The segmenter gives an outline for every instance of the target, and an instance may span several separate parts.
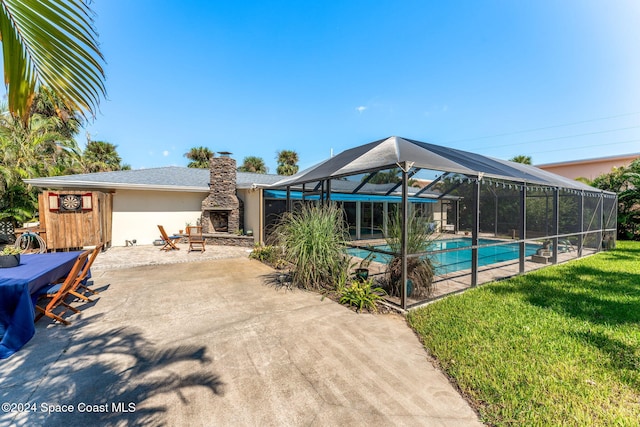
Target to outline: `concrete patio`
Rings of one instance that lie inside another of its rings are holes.
[[[67,327],[44,320],[38,322],[36,335],[20,352],[0,363],[0,402],[32,405],[20,413],[0,411],[0,424],[64,426],[71,425],[268,425],[407,425],[446,426],[481,425],[475,413],[441,372],[435,368],[421,344],[400,315],[361,315],[314,293],[277,289],[264,283],[273,270],[257,261],[247,259],[246,249],[209,247],[204,254],[182,251],[162,253],[155,247],[113,248],[97,257],[93,279],[101,294],[78,315],[70,317],[72,325]],[[129,257],[134,265],[172,258],[173,262],[127,268],[125,261]]]

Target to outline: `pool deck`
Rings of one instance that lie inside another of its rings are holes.
[[[73,303],[83,311],[70,317],[70,327],[42,319],[36,323],[36,335],[22,350],[0,364],[0,394],[3,402],[28,406],[28,410],[0,413],[0,425],[65,427],[70,425],[237,426],[323,426],[343,425],[366,426],[481,426],[478,416],[434,363],[402,316],[395,314],[360,314],[315,293],[271,287],[266,279],[276,272],[260,262],[249,259],[246,251],[225,247],[207,247],[206,253],[188,252],[183,244],[180,251],[162,252],[156,247],[111,248],[97,257],[92,280],[99,293],[91,304]]]

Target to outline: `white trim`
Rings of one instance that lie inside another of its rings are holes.
[[[36,187],[57,188],[99,189],[114,189],[158,191],[200,192],[209,193],[209,187],[182,186],[170,185],[159,185],[141,184],[85,181],[61,180],[45,178],[34,178],[25,180],[25,182]],[[268,184],[244,183],[235,187],[241,189],[262,188],[270,185]]]

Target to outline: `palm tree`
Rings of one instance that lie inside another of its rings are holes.
[[[277,153],[277,162],[278,160],[277,173],[279,175],[283,175],[288,176],[293,175],[298,172],[299,168],[297,164],[299,159],[296,151],[290,150],[282,150]]]
[[[238,166],[238,171],[243,172],[250,172],[264,174],[268,173],[268,169],[265,164],[263,159],[261,157],[253,156],[248,156],[244,158],[243,163],[239,168]]]
[[[508,160],[510,161],[523,164],[530,165],[532,164],[532,161],[531,156],[519,155],[518,155]]]
[[[58,131],[59,119],[55,117],[47,117],[36,114],[26,123],[8,114],[3,114],[0,108],[0,219],[12,219],[16,224],[33,217],[38,208],[37,199],[37,193],[24,183],[23,179],[43,176],[58,175],[67,165],[72,163],[78,151],[77,145],[73,139],[67,138]]]
[[[101,97],[105,95],[105,77],[103,67],[104,59],[98,48],[97,34],[93,26],[92,11],[84,0],[21,1],[0,0],[0,35],[3,54],[5,83],[7,87],[8,107],[12,114],[26,123],[30,119],[31,108],[37,87],[41,85],[49,87],[71,111],[87,112],[94,116]]]
[[[614,167],[610,173],[600,175],[592,181],[592,185],[597,188],[618,193],[618,217],[617,221],[618,225],[618,237],[622,239],[636,240],[640,240],[640,159],[637,159],[628,166]]]
[[[210,168],[210,159],[215,155],[213,151],[206,147],[201,146],[199,147],[192,147],[189,151],[183,155],[192,161],[188,165],[189,168]]]
[[[88,141],[87,145],[82,155],[83,161],[86,166],[85,172],[102,172],[109,171],[126,170],[130,169],[129,165],[122,164],[122,159],[117,152],[117,146],[111,143],[103,141]]]
[[[374,176],[370,178],[367,182],[371,184],[385,184],[394,183],[396,184],[402,182],[402,169],[398,168],[392,168],[376,172]],[[410,178],[407,183],[409,187],[418,186],[418,180]],[[364,181],[369,175],[365,175],[362,179]]]
[[[47,117],[54,117],[58,119],[58,132],[67,138],[72,138],[79,133],[81,125],[81,118],[77,112],[69,109],[60,98],[49,88],[41,86],[36,93],[31,108],[31,115],[38,114]]]
[[[33,115],[27,124],[9,115],[0,115],[0,147],[2,151],[2,158],[0,158],[0,164],[10,169],[15,176],[22,178],[29,178],[53,174],[59,162],[70,152],[78,149],[74,139],[67,138],[57,131],[59,123],[58,118]]]

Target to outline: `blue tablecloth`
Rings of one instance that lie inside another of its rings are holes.
[[[47,285],[67,275],[81,252],[63,252],[59,253],[21,255],[20,265],[12,268],[0,268],[0,360],[9,357],[25,345],[35,335],[34,310],[32,296]]]

